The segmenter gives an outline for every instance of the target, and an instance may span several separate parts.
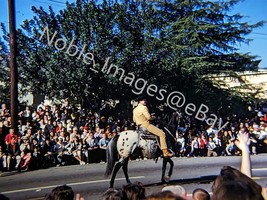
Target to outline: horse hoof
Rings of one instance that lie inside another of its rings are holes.
[[[170,179],[170,176],[164,176],[164,178],[163,178],[165,182],[165,183],[169,183]]]

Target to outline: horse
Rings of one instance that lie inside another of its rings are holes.
[[[110,184],[110,188],[113,188],[116,175],[120,168],[122,167],[127,183],[131,183],[128,174],[128,162],[130,158],[134,156],[135,152],[139,149],[141,149],[143,156],[149,159],[153,159],[157,162],[158,158],[163,154],[159,146],[159,143],[156,136],[148,133],[145,130],[139,129],[137,130],[130,130],[124,131],[113,137],[109,143],[106,151],[107,163],[106,167],[105,178],[111,175]],[[161,179],[162,183],[168,182],[172,174],[173,166],[174,166],[173,162],[171,158],[163,157],[162,175]],[[165,172],[167,163],[171,165],[167,176],[165,176]],[[163,130],[164,131],[168,130],[165,126]],[[166,132],[166,135],[171,133]]]

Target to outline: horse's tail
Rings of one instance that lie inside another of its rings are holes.
[[[106,158],[107,164],[106,166],[105,177],[107,177],[111,174],[116,161],[118,160],[118,158],[117,143],[119,136],[120,135],[117,135],[113,137],[109,143],[107,147],[106,154]]]

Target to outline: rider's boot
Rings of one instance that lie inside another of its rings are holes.
[[[166,157],[172,157],[174,155],[171,153],[167,151],[169,150],[165,149],[162,149],[163,153],[163,156]]]

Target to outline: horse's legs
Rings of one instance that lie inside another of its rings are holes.
[[[166,169],[167,163],[167,159],[169,158],[163,157],[162,171],[162,173],[161,182],[164,183],[166,182],[164,178],[165,176]]]
[[[110,182],[110,188],[113,188],[116,175],[119,170],[123,165],[123,160],[122,162],[121,160],[117,162],[114,167],[112,172],[112,176]]]
[[[164,183],[168,182],[168,178],[169,180],[171,176],[173,171],[174,164],[171,158],[165,157],[163,158],[162,173],[161,182]],[[165,175],[167,163],[171,164],[170,165],[169,172],[168,171],[168,175],[166,178]]]
[[[173,170],[174,164],[171,158],[168,158],[168,163],[169,161],[170,166],[168,174],[169,177],[171,177]]]
[[[126,180],[127,183],[131,183],[130,182],[128,174],[128,158],[127,158],[123,160],[123,164],[122,167]]]

